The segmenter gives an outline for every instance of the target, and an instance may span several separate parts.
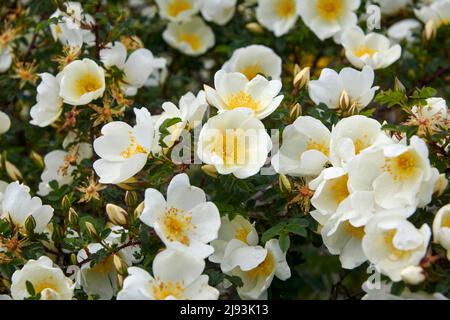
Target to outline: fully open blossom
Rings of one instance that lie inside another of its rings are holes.
[[[7,114],[1,111],[0,112],[0,134],[2,134],[8,131],[11,125],[11,121]]]
[[[65,103],[77,106],[78,105],[85,105],[98,98],[102,97],[105,90],[105,76],[103,68],[99,66],[91,59],[85,58],[86,59],[73,61],[62,70],[62,73],[60,85],[60,95]]]
[[[2,219],[9,219],[15,225],[24,231],[25,223],[30,216],[32,216],[36,224],[34,230],[35,233],[42,233],[47,226],[53,216],[53,208],[48,205],[42,205],[42,200],[38,197],[31,197],[30,192],[30,188],[17,182],[11,182],[6,188],[0,198],[0,215]]]
[[[220,225],[220,215],[218,210],[214,203],[206,201],[206,196],[203,190],[190,184],[187,174],[179,174],[172,179],[168,187],[167,194],[167,201],[158,190],[150,188],[145,191],[145,196],[144,209],[139,219],[148,226],[152,227],[167,247],[183,251],[203,259],[213,253],[214,249],[208,243],[216,239]]]
[[[414,10],[416,15],[422,22],[426,24],[431,22],[435,27],[439,27],[439,26],[448,24],[450,20],[450,1],[446,0],[438,0],[433,2],[429,5],[425,5],[421,6],[417,9]]]
[[[81,266],[76,275],[77,285],[81,287],[87,294],[96,296],[102,300],[109,300],[118,292],[117,270],[114,261],[114,256],[110,255],[106,258],[92,265],[87,255],[94,254],[104,247],[99,243],[90,243],[87,247],[79,251],[77,255],[77,261]],[[139,245],[131,245],[123,248],[116,253],[117,257],[121,259],[125,265],[129,266],[140,261],[134,257],[140,250]],[[125,242],[121,242],[124,229],[118,226],[111,226],[111,232],[104,241],[107,245],[122,245],[128,242],[128,236],[125,237]]]
[[[282,86],[281,81],[277,80],[268,80],[264,77],[260,75],[256,75],[252,80],[248,80],[244,74],[236,72],[227,72],[223,70],[219,70],[214,77],[214,89],[205,85],[206,97],[210,105],[214,106],[221,112],[238,108],[248,108],[253,110],[256,118],[263,119],[271,114],[280,104],[284,96],[278,95]]]
[[[154,138],[154,132],[153,121],[150,114],[147,109],[143,108],[139,109],[134,109],[136,117],[136,125],[132,127],[125,122],[117,121],[111,122],[105,125],[101,130],[102,136],[98,138],[94,141],[94,151],[98,154],[101,159],[95,161],[93,167],[100,179],[100,183],[120,183],[132,177],[137,173],[145,166],[149,154],[152,149]]]
[[[450,204],[440,208],[436,215],[433,222],[433,236],[434,242],[441,244],[447,251],[447,259],[450,260]]]
[[[378,69],[387,68],[400,58],[402,50],[399,44],[391,45],[390,40],[386,37],[377,33],[368,33],[366,36],[360,27],[351,27],[343,32],[341,40],[344,48],[347,59],[356,67],[361,69],[366,65],[370,65],[374,70]]]
[[[187,55],[194,56],[198,56],[203,54],[214,46],[215,40],[214,34],[211,28],[203,22],[202,18],[196,17],[186,22],[178,23],[169,23],[166,29],[163,33],[163,39],[171,46]]]
[[[392,141],[381,129],[381,125],[378,121],[368,117],[359,115],[356,115],[340,120],[333,129],[331,134],[330,153],[330,161],[335,166],[343,166],[364,150],[371,147],[387,145],[392,143]]]
[[[63,100],[60,96],[60,85],[62,73],[59,73],[56,77],[49,73],[42,73],[40,76],[42,80],[37,89],[36,104],[30,108],[30,114],[31,118],[30,123],[37,126],[44,127],[49,125],[58,119],[62,112],[63,108]]]
[[[430,227],[424,223],[419,230],[410,222],[406,220],[403,216],[390,213],[386,214],[381,213],[368,222],[365,228],[365,235],[362,241],[363,252],[371,263],[375,264],[383,274],[389,276],[392,281],[397,281],[401,280],[401,271],[405,268],[414,265],[418,265],[422,258],[425,256],[431,233]]]
[[[233,17],[236,9],[237,0],[203,0],[203,5],[201,9],[202,15],[206,21],[210,21],[215,23],[219,25],[224,25],[228,23]]]
[[[348,28],[357,24],[357,16],[355,12],[360,7],[360,0],[299,0],[298,11],[304,22],[317,36],[321,40],[327,39]]]
[[[330,131],[318,120],[309,116],[301,116],[292,124],[287,126],[283,132],[283,143],[279,151],[273,156],[271,161],[273,166],[277,172],[293,176],[318,176],[328,161],[330,138]]]
[[[132,96],[136,94],[138,89],[142,87],[147,81],[152,73],[154,68],[159,68],[165,65],[165,60],[160,58],[155,58],[150,50],[144,48],[140,48],[134,51],[127,57],[127,48],[120,42],[115,42],[114,44],[110,43],[106,47],[100,51],[100,57],[105,67],[108,68],[114,66],[123,71],[123,78],[120,84],[122,89],[127,95]]]
[[[240,179],[244,179],[258,173],[265,163],[268,155],[272,147],[272,143],[270,137],[267,133],[262,122],[254,117],[253,111],[247,108],[240,108],[227,111],[210,118],[201,130],[197,147],[197,153],[200,159],[206,164],[213,165],[220,174],[232,174]]]
[[[12,298],[15,300],[22,300],[30,297],[26,283],[29,282],[33,285],[34,292],[40,295],[40,300],[71,300],[73,296],[75,285],[72,280],[65,276],[63,272],[59,267],[54,265],[51,259],[46,256],[42,256],[37,260],[29,259],[21,270],[16,271],[12,276],[11,291]]]
[[[57,18],[62,21],[55,24],[50,24],[50,29],[54,40],[59,40],[64,45],[81,48],[80,47],[85,43],[92,46],[95,42],[95,36],[93,32],[87,28],[83,28],[81,24],[88,25],[95,25],[95,21],[92,16],[84,12],[80,2],[69,1],[64,4],[66,10],[62,11],[58,8],[49,18]]]
[[[258,5],[256,9],[256,16],[259,23],[274,33],[277,38],[285,34],[294,26],[296,22],[298,17],[297,12],[299,5],[297,0],[258,0]]]
[[[410,124],[419,126],[418,133],[421,134],[431,133],[432,134],[438,132],[442,128],[448,128],[450,121],[450,117],[447,105],[445,100],[441,98],[428,98],[425,105],[421,106],[414,106],[411,108],[412,116],[409,121]]]
[[[228,250],[225,254],[222,265],[232,265],[229,260],[237,262],[236,266],[230,270],[225,268],[224,272],[237,276],[242,280],[244,286],[236,288],[241,299],[267,299],[267,290],[270,286],[275,276],[281,280],[285,280],[291,277],[291,272],[286,260],[286,255],[280,248],[278,240],[273,239],[266,242],[265,248],[248,246],[239,240],[232,240],[232,246],[228,246]],[[239,253],[236,256],[236,251]]]
[[[218,234],[218,238],[210,243],[214,248],[214,252],[209,258],[210,261],[216,263],[221,263],[228,245],[231,241],[235,239],[240,241],[250,246],[256,246],[259,240],[258,235],[253,223],[251,223],[241,215],[236,215],[231,221],[228,215],[221,217],[221,225]]]
[[[143,269],[136,267],[132,267],[128,268],[128,275],[124,282],[122,290],[118,294],[117,300],[217,300],[219,296],[219,291],[208,285],[209,276],[202,275],[205,265],[204,260],[192,256],[182,251],[167,249],[155,255],[152,266],[153,276]]]
[[[348,105],[358,110],[365,108],[372,100],[376,91],[378,90],[379,86],[373,86],[375,73],[370,66],[364,66],[361,72],[352,68],[343,68],[338,74],[336,71],[327,68],[323,69],[318,80],[313,80],[309,82],[308,87],[310,97],[316,104],[323,103],[327,105],[331,109],[338,109],[340,106],[340,99],[344,91],[349,98]]]
[[[162,17],[171,21],[177,22],[190,20],[195,14],[199,12],[203,5],[204,0],[156,0],[159,9],[159,13]]]
[[[238,72],[244,74],[248,80],[251,80],[259,74],[263,75],[264,77],[279,80],[282,72],[282,60],[271,48],[261,45],[251,45],[246,47],[240,48],[234,51],[231,57],[222,67],[222,69],[228,72]]]

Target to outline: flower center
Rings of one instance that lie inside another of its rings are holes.
[[[336,178],[330,180],[331,184],[330,188],[331,188],[332,195],[337,203],[338,204],[339,204],[348,197],[350,193],[347,186],[348,180],[348,175],[343,175],[343,176]]]
[[[56,292],[58,292],[58,287],[53,278],[51,277],[49,278],[43,279],[43,280],[36,283],[33,283],[33,287],[34,289],[36,294],[38,294],[42,292],[42,291],[46,289],[50,289]]]
[[[92,269],[91,267],[91,271],[98,273],[102,273],[103,274],[108,273],[112,270],[114,270],[113,256],[111,255],[106,258],[95,264],[95,265]]]
[[[319,151],[328,157],[329,155],[329,149],[326,143],[322,142],[318,142],[311,139],[310,139],[307,146],[307,150],[315,150]]]
[[[241,69],[241,73],[245,75],[246,76],[248,80],[252,80],[254,78],[259,74],[262,74],[263,72],[263,71],[260,65],[256,63],[255,64],[246,66],[245,67]]]
[[[239,92],[239,93],[231,95],[228,99],[227,104],[228,109],[232,110],[233,109],[242,107],[246,108],[250,108],[256,111],[259,109],[260,102],[259,101],[255,101],[251,95],[246,93],[242,91]]]
[[[363,140],[361,139],[357,139],[352,143],[354,143],[355,153],[355,155],[357,155],[363,150],[367,147],[367,143]]]
[[[175,1],[170,1],[169,5],[168,3],[167,11],[168,15],[172,17],[177,17],[179,14],[192,8],[192,6],[189,1],[183,0],[173,0]]]
[[[197,34],[190,32],[185,32],[181,34],[180,34],[177,41],[187,43],[192,49],[194,51],[198,51],[201,47],[202,43],[201,39]]]
[[[99,78],[89,73],[85,73],[84,76],[76,81],[76,90],[79,96],[81,96],[90,92],[93,92],[101,88],[102,85]]]
[[[318,0],[317,3],[317,9],[319,14],[323,19],[328,20],[334,20],[341,15],[343,8],[342,0]]]
[[[156,280],[158,281],[156,283],[152,284],[151,288],[154,300],[163,300],[170,296],[171,296],[177,299],[182,299],[183,297],[182,295],[185,289],[182,283],[183,282],[176,282],[174,283],[170,281],[169,281],[164,282]]]
[[[384,233],[384,240],[389,249],[390,249],[391,253],[389,257],[393,260],[397,260],[405,258],[411,254],[411,250],[403,250],[399,249],[394,245],[393,240],[397,232],[397,230],[396,229],[392,229]]]
[[[138,143],[135,137],[132,133],[133,132],[129,131],[129,136],[130,144],[128,148],[120,154],[122,157],[127,159],[137,154],[142,153],[149,153],[147,150]]]
[[[289,18],[295,14],[296,14],[296,5],[294,0],[278,0],[276,6],[276,11],[277,15],[283,18]]]
[[[365,235],[364,226],[358,227],[353,226],[349,221],[346,221],[344,226],[346,233],[353,237],[358,239],[362,239],[364,236]]]
[[[221,157],[225,165],[232,165],[241,164],[245,163],[245,134],[238,129],[227,129],[226,132],[217,138],[216,145],[212,151]]]
[[[266,277],[270,275],[276,267],[275,260],[271,252],[267,252],[267,254],[265,260],[256,267],[254,269],[247,271],[247,275],[252,278],[256,278],[262,276]]]
[[[372,56],[376,53],[379,52],[375,49],[374,49],[363,46],[363,47],[358,48],[355,52],[355,55],[360,58],[363,56],[367,55]]]
[[[450,228],[450,215],[448,214],[444,216],[441,223],[441,227],[444,228]]]
[[[397,181],[402,181],[407,180],[414,177],[418,169],[416,169],[419,165],[419,160],[415,152],[410,150],[394,158],[387,159],[385,164],[384,169],[391,174],[392,178]]]
[[[164,216],[163,221],[163,226],[167,239],[171,241],[177,241],[185,245],[189,245],[190,241],[187,232],[195,228],[191,223],[192,216],[186,211],[171,207],[167,210]]]
[[[237,229],[235,233],[235,238],[245,243],[248,243],[247,240],[248,235],[250,232],[247,228],[243,227],[241,227]]]

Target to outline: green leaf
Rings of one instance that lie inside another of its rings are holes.
[[[26,288],[28,293],[29,293],[30,296],[35,296],[36,294],[33,284],[29,281],[27,280],[25,284],[26,284]]]
[[[286,234],[282,234],[279,238],[279,241],[280,247],[283,252],[287,252],[290,246],[290,239],[289,234],[285,233]]]
[[[182,121],[181,118],[175,117],[177,118],[173,118],[167,119],[163,122],[159,128],[160,135],[159,139],[159,143],[162,148],[167,148],[167,146],[164,141],[165,137],[169,135],[170,133],[168,129],[169,128],[174,125]]]

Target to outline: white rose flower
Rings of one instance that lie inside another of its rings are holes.
[[[194,56],[198,56],[203,54],[215,45],[215,37],[211,28],[207,24],[206,25],[200,17],[196,17],[186,22],[178,23],[169,23],[166,29],[163,33],[163,38],[169,45],[187,55]]]
[[[12,298],[15,300],[22,300],[31,296],[28,292],[26,284],[28,280],[33,286],[35,293],[40,295],[40,300],[71,300],[73,297],[73,293],[75,286],[71,279],[66,277],[61,269],[53,264],[52,260],[46,256],[42,256],[37,260],[29,259],[21,270],[16,271],[12,276],[11,291]]]
[[[287,126],[283,132],[283,143],[278,152],[272,158],[271,162],[276,172],[293,176],[318,176],[328,161],[330,137],[330,131],[318,120],[309,116],[301,116],[295,120],[293,124]]]
[[[405,19],[395,23],[387,30],[387,34],[390,39],[396,42],[400,42],[405,39],[408,43],[411,43],[415,40],[413,34],[414,31],[420,29],[421,26],[420,22],[415,19]]]
[[[352,27],[344,31],[341,38],[342,44],[345,50],[345,54],[348,60],[356,67],[361,69],[366,65],[370,65],[374,70],[388,67],[400,58],[402,50],[401,46],[397,44],[391,45],[390,40],[386,37],[377,33],[370,33],[365,35],[361,28],[357,27]]]
[[[156,0],[159,10],[160,16],[171,21],[177,22],[190,20],[195,14],[199,12],[203,5],[204,0]]]
[[[200,159],[207,164],[213,165],[220,174],[232,174],[240,179],[244,179],[253,175],[257,174],[266,161],[269,153],[272,147],[272,143],[270,137],[267,133],[262,122],[254,117],[252,110],[245,108],[239,108],[234,110],[226,111],[209,119],[200,132],[197,149],[197,153]]]
[[[248,80],[251,80],[259,74],[263,75],[264,77],[279,80],[282,72],[282,60],[271,48],[261,45],[251,45],[246,47],[240,48],[234,51],[231,57],[222,67],[222,69],[228,72],[238,72],[244,74]]]
[[[220,229],[220,215],[218,210],[214,203],[206,201],[206,196],[203,190],[197,187],[190,185],[189,178],[186,174],[178,174],[171,181],[168,187],[166,200],[158,190],[149,188],[145,192],[145,196],[144,209],[139,219],[148,226],[152,227],[167,247],[183,251],[203,259],[212,254],[214,250],[208,243],[217,238],[219,227]]]
[[[352,68],[344,68],[338,73],[331,69],[326,68],[322,70],[319,79],[310,81],[308,85],[309,95],[316,104],[324,103],[331,109],[338,109],[340,100],[343,93],[345,91],[349,99],[349,105],[354,105],[357,110],[361,110],[367,106],[372,100],[379,87],[377,86],[372,87],[375,75],[373,69],[369,66],[364,66],[361,72]]]
[[[155,256],[152,267],[153,276],[143,269],[136,267],[132,267],[128,268],[128,275],[124,282],[122,290],[118,293],[117,300],[217,300],[219,296],[219,291],[208,285],[208,275],[202,275],[205,265],[204,261],[181,251],[166,249]]]
[[[170,148],[180,137],[183,131],[186,127],[190,128],[194,128],[200,125],[207,108],[206,96],[204,91],[200,90],[196,97],[193,93],[189,92],[182,96],[179,101],[179,108],[171,102],[165,102],[162,106],[163,112],[159,115],[151,116],[155,124],[155,139],[154,146],[152,150],[154,154],[160,153],[164,150],[159,144],[160,135],[159,128],[166,120],[174,118],[179,118],[181,121],[167,128],[170,133],[163,140],[167,147]]]
[[[0,134],[3,134],[8,131],[11,125],[11,121],[7,114],[1,111],[0,112]]]
[[[137,173],[145,166],[149,154],[152,149],[154,138],[154,132],[153,121],[150,114],[147,109],[143,108],[139,109],[134,108],[136,116],[136,125],[133,127],[124,122],[118,121],[111,122],[105,125],[101,130],[102,136],[98,138],[94,141],[94,151],[102,158],[94,162],[93,167],[96,172],[100,177],[100,183],[109,183],[118,184],[132,177]]]
[[[419,264],[426,253],[431,233],[430,227],[424,223],[420,229],[416,229],[414,225],[405,219],[402,214],[397,215],[390,212],[386,214],[381,213],[377,215],[369,221],[365,228],[365,235],[362,241],[362,245],[364,253],[370,262],[380,269],[380,272],[390,277],[392,281],[401,281],[401,271],[407,267]]]
[[[360,7],[360,0],[299,0],[298,11],[304,22],[316,35],[319,39],[324,40],[332,37],[338,33],[348,28],[357,24],[357,16],[355,12]]]
[[[430,5],[426,5],[422,6],[418,9],[415,9],[414,11],[416,15],[423,23],[427,24],[428,22],[432,21],[436,28],[442,25],[448,24],[450,20],[450,1],[446,0],[437,0],[439,1],[434,1]]]
[[[17,226],[21,228],[25,228],[25,223],[28,217],[32,216],[36,224],[34,232],[39,234],[44,232],[45,229],[53,216],[53,208],[48,205],[42,205],[42,200],[38,197],[31,197],[30,192],[30,188],[22,184],[20,184],[16,181],[9,184],[4,191],[2,196],[0,196],[0,215],[2,219],[9,219]]]
[[[221,225],[218,234],[218,238],[210,243],[214,248],[214,252],[208,259],[212,262],[217,263],[221,263],[223,259],[226,249],[231,240],[238,240],[250,246],[256,246],[259,240],[257,232],[254,226],[255,223],[251,223],[243,217],[237,214],[231,221],[228,216],[228,215],[221,217]]]
[[[434,242],[442,245],[447,251],[447,259],[450,260],[450,203],[440,209],[437,213],[434,219],[433,224],[433,232]]]
[[[202,15],[206,21],[214,22],[219,25],[224,25],[228,23],[232,18],[235,12],[237,0],[204,0],[204,2],[201,11]]]
[[[297,12],[299,5],[297,0],[259,0],[258,5],[256,9],[256,16],[259,23],[274,33],[277,38],[285,34],[294,26],[296,22],[298,17]]]
[[[98,98],[102,97],[105,89],[105,76],[103,68],[97,65],[93,60],[85,58],[86,59],[73,61],[63,69],[60,85],[60,95],[65,103],[77,106],[78,105],[85,105]]]
[[[396,1],[388,0],[374,0],[374,2],[380,6],[381,10],[382,13],[388,15],[393,15],[397,13],[402,10],[406,9],[408,5],[413,1],[409,0],[394,0]]]
[[[11,48],[8,46],[0,46],[0,73],[3,73],[7,71],[10,67],[12,63],[13,57]]]
[[[221,112],[238,108],[249,108],[254,111],[256,118],[263,119],[273,113],[280,104],[284,97],[283,95],[278,95],[282,86],[281,80],[268,80],[262,76],[258,75],[249,81],[244,74],[233,72],[229,73],[223,70],[219,70],[214,77],[214,81],[215,89],[205,85],[204,87],[209,104],[217,108]]]
[[[134,96],[137,92],[138,89],[145,85],[145,84],[151,75],[155,67],[159,67],[161,64],[165,64],[165,59],[155,58],[150,50],[144,48],[140,48],[134,51],[127,57],[127,48],[120,42],[116,42],[113,44],[111,43],[107,44],[105,49],[100,50],[100,58],[106,68],[114,66],[123,71],[124,75],[121,84],[121,89],[129,96]]]
[[[232,270],[225,269],[227,274],[237,276],[243,281],[243,286],[237,288],[237,292],[242,299],[267,299],[267,290],[271,284],[274,276],[283,281],[291,277],[291,272],[286,260],[286,253],[283,253],[276,238],[267,241],[264,248],[259,246],[255,247],[249,246],[238,240],[232,240],[227,248],[231,252],[226,252],[222,264],[223,265],[235,266]]]
[[[109,300],[118,292],[117,274],[117,270],[114,263],[114,256],[110,255],[105,259],[91,266],[91,262],[88,258],[90,254],[94,254],[104,247],[98,243],[90,243],[87,248],[79,251],[77,255],[77,260],[81,267],[76,276],[77,284],[89,295],[96,295],[102,300]],[[140,262],[134,257],[140,250],[139,245],[131,245],[119,250],[116,254],[128,267],[135,263]],[[122,245],[128,242],[128,236],[124,242],[120,242],[124,229],[118,226],[111,226],[111,232],[104,241],[110,245]]]
[[[42,73],[40,76],[42,80],[37,89],[36,104],[30,108],[30,114],[31,118],[30,123],[37,126],[44,127],[50,125],[59,118],[63,110],[63,100],[60,96],[60,84],[62,73],[59,73],[56,77],[49,73]]]
[[[55,150],[48,153],[44,158],[44,170],[41,175],[41,180],[37,194],[41,196],[46,196],[52,190],[49,184],[50,181],[56,180],[60,186],[72,183],[73,179],[72,173],[75,168],[73,164],[79,164],[82,160],[87,159],[92,157],[92,146],[88,143],[79,143],[72,146],[69,151],[61,150]],[[70,142],[71,144],[72,137],[68,135],[63,144],[64,149]]]
[[[417,120],[413,122],[425,128],[433,133],[433,132],[437,132],[442,128],[448,128],[450,122],[450,118],[448,108],[445,100],[441,98],[437,97],[435,98],[430,98],[426,99],[426,105],[422,106],[413,106],[411,109],[412,113]]]
[[[82,28],[82,24],[89,25],[95,25],[95,20],[91,15],[84,13],[81,4],[77,2],[69,1],[65,2],[66,12],[57,9],[49,18],[60,18],[62,21],[56,24],[50,24],[50,30],[55,41],[58,40],[63,44],[71,47],[80,48],[85,43],[92,46],[95,42],[95,34],[90,29]]]
[[[381,124],[376,120],[360,115],[356,115],[340,120],[332,130],[330,148],[330,161],[335,166],[344,166],[357,155],[367,148],[376,147],[391,144],[392,140],[381,130]]]

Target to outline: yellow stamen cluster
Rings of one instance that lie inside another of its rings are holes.
[[[182,299],[183,297],[182,295],[185,289],[182,282],[176,282],[174,283],[170,281],[163,282],[158,280],[156,280],[157,282],[152,284],[151,289],[153,296],[154,300],[163,300],[170,296],[171,296],[177,299]]]
[[[393,240],[397,232],[397,230],[396,229],[392,229],[384,233],[384,240],[389,249],[390,249],[391,253],[389,257],[394,260],[404,259],[410,255],[411,255],[411,251],[409,250],[403,250],[399,249],[394,245]]]
[[[307,146],[307,150],[315,150],[319,151],[328,157],[329,155],[329,150],[328,145],[324,142],[320,142],[310,139],[308,142]]]
[[[258,64],[256,63],[252,65],[248,65],[241,69],[240,72],[246,76],[248,80],[252,80],[254,78],[259,74],[264,74],[262,67]]]
[[[360,47],[355,51],[355,55],[360,58],[365,55],[373,56],[374,54],[378,52],[376,49],[373,49],[368,47],[362,46],[364,47]]]
[[[77,93],[81,96],[88,93],[93,92],[101,88],[102,85],[99,78],[89,73],[85,73],[83,77],[77,80],[75,86],[76,84],[76,89]]]
[[[294,0],[278,0],[276,4],[276,12],[278,16],[286,19],[289,18],[295,14],[296,14],[296,5]]]
[[[190,222],[192,218],[190,213],[180,209],[172,207],[168,209],[162,219],[162,223],[167,239],[171,241],[177,241],[185,245],[189,245],[190,241],[189,237],[187,233],[196,227]]]
[[[246,227],[243,226],[239,228],[235,231],[235,238],[245,243],[248,243],[247,238],[250,232]]]
[[[130,144],[129,146],[126,150],[121,153],[121,155],[123,158],[127,158],[127,159],[137,154],[142,153],[149,153],[148,150],[147,150],[138,143],[135,136],[133,135],[131,131],[130,130],[129,135]]]
[[[266,277],[270,275],[272,273],[276,266],[276,262],[271,252],[268,252],[266,257],[265,260],[256,267],[253,269],[246,272],[249,277],[253,278],[257,278],[261,276]]]
[[[343,175],[343,176],[333,179],[330,180],[331,185],[330,187],[332,191],[332,194],[335,199],[335,201],[339,204],[343,201],[348,197],[350,193],[347,186],[348,180],[348,175]]]
[[[351,236],[358,239],[362,239],[364,236],[365,235],[364,226],[358,227],[353,226],[349,221],[346,221],[344,224],[345,232]]]
[[[329,21],[330,20],[334,20],[341,15],[343,9],[343,5],[342,0],[321,0],[317,1],[317,10],[320,16],[324,19]]]
[[[167,12],[170,17],[177,17],[179,14],[192,8],[192,6],[190,2],[185,0],[171,0],[173,1],[169,1],[167,8]]]
[[[256,100],[249,94],[243,91],[241,91],[237,93],[232,95],[228,98],[227,104],[227,108],[231,110],[237,108],[243,107],[252,109],[256,112],[260,107],[260,102]]]
[[[183,32],[185,33],[181,33],[178,37],[178,41],[181,42],[187,43],[192,49],[194,51],[199,51],[202,45],[202,41],[200,37],[196,34],[192,32]]]
[[[384,170],[390,173],[392,177],[395,181],[404,181],[412,178],[416,175],[417,169],[419,165],[419,159],[415,151],[410,150],[396,157],[387,159],[384,166]]]

